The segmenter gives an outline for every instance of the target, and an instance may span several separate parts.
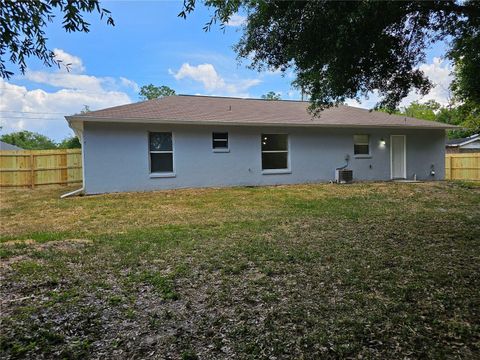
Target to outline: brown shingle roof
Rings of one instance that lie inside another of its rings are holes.
[[[90,112],[84,115],[77,115],[65,117],[70,121],[98,121],[163,123],[208,124],[263,125],[351,127],[409,127],[439,129],[454,128],[451,125],[430,121],[416,119],[342,105],[324,110],[317,117],[313,117],[307,110],[309,103],[300,101],[271,101],[256,99],[247,99],[223,97],[179,95],[109,108]]]

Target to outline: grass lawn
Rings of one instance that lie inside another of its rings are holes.
[[[269,359],[310,359],[355,358],[405,359],[480,358],[480,184],[446,183],[413,184],[379,183],[344,185],[311,185],[247,188],[166,191],[162,192],[78,197],[61,200],[57,197],[69,188],[1,191],[1,267],[1,358],[54,358]]]

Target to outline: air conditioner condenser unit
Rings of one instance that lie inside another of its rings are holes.
[[[351,183],[353,180],[353,171],[348,169],[336,169],[335,175],[335,179],[336,183],[342,183],[340,184]]]

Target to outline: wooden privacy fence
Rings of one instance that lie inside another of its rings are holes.
[[[82,160],[81,149],[56,149],[54,150],[38,150],[0,151],[0,187],[33,187],[37,186],[58,184],[65,185],[82,182]],[[480,180],[480,153],[465,153],[461,154],[446,154],[445,179],[452,180]]]
[[[446,154],[445,175],[445,179],[452,180],[480,180],[480,153],[461,153],[459,154]]]
[[[31,187],[58,184],[65,185],[82,182],[82,160],[81,149],[56,149],[54,150],[30,150],[8,151],[0,151],[0,187]]]

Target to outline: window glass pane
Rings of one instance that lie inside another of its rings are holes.
[[[354,143],[357,144],[362,144],[364,145],[369,143],[369,135],[354,135]]]
[[[286,134],[263,134],[261,135],[262,147],[262,151],[288,150],[288,135]]]
[[[172,151],[172,133],[166,132],[158,132],[154,133],[150,133],[150,151]]]
[[[213,140],[213,148],[215,149],[228,148],[228,141]]]
[[[263,170],[274,169],[286,169],[288,168],[288,164],[287,157],[288,159],[288,154],[287,152],[284,152],[280,153],[262,153],[262,168]]]
[[[355,144],[354,147],[354,154],[357,155],[368,155],[369,153],[369,145],[359,145]]]
[[[152,173],[159,172],[173,172],[173,154],[171,153],[152,153],[150,154],[151,158],[151,171]]]

